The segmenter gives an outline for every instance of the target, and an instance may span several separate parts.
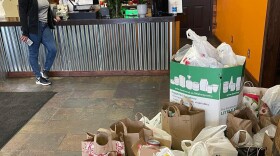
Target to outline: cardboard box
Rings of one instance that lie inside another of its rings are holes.
[[[235,110],[238,103],[238,97],[243,84],[245,63],[241,65],[233,67],[225,68],[212,68],[202,67],[188,66],[175,62],[170,62],[170,102],[179,102],[181,98],[185,96],[190,98],[193,102],[193,107],[205,110],[205,118],[206,126],[217,126],[221,124],[226,124],[227,113]],[[246,58],[242,56],[238,56],[239,59],[243,59],[244,63]]]

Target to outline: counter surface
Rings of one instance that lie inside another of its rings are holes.
[[[142,23],[161,22],[173,22],[175,21],[175,17],[173,16],[165,16],[163,17],[154,17],[138,18],[134,18],[128,19],[124,18],[108,19],[73,19],[63,20],[56,25],[91,25],[110,24],[119,24],[138,23]],[[20,26],[19,19],[20,18],[6,18],[6,20],[0,20],[0,26]]]

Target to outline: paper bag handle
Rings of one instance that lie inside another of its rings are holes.
[[[127,128],[123,122],[122,121],[118,121],[115,125],[115,131],[118,131],[116,130],[117,128],[116,127],[118,123],[119,125],[119,123],[123,126],[124,134],[125,136],[127,133]]]
[[[88,132],[86,132],[87,136],[87,139],[93,138],[94,140],[95,134],[92,134]]]
[[[178,118],[180,116],[180,112],[179,108],[175,105],[172,105],[168,106],[168,107],[166,111],[167,111],[167,115],[169,115],[170,108],[173,108],[175,112],[174,117],[176,114]]]
[[[94,152],[98,152],[95,154],[100,154],[99,152],[105,153],[103,152],[109,152],[113,150],[113,149],[112,145],[113,146],[112,142],[113,144],[112,140],[111,135],[105,132],[100,132],[94,136],[94,148],[96,148],[96,151]],[[101,145],[97,143],[97,138],[101,135],[103,135],[107,137],[107,143],[103,145]]]
[[[188,110],[189,112],[193,110],[193,101],[189,98],[184,96],[180,101],[180,105],[184,105],[184,101],[185,102],[189,103]]]
[[[102,135],[106,135],[108,139],[108,143],[107,144],[111,142],[112,142],[112,140],[111,133],[108,134],[107,132],[103,131],[98,131],[98,133],[94,135],[94,142],[97,143],[96,140],[98,136],[104,134]]]
[[[111,136],[112,134],[113,133],[109,130],[104,128],[100,128],[97,130],[97,134],[100,133],[105,133]]]

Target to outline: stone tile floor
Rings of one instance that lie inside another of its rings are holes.
[[[56,156],[54,155],[63,156],[81,156],[81,141],[86,138],[86,132],[90,132],[94,133],[99,127],[107,128],[113,123],[119,119],[127,117],[134,119],[135,113],[140,112],[150,118],[156,115],[160,110],[162,104],[169,101],[169,76],[117,76],[95,77],[57,77],[51,78],[53,85],[47,86],[36,85],[34,78],[9,78],[4,81],[0,81],[0,92],[28,92],[51,91],[58,93],[44,105],[36,114],[0,151],[0,156]]]

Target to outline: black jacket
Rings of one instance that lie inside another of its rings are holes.
[[[37,34],[38,32],[38,24],[39,20],[38,13],[38,1],[36,0],[18,0],[19,7],[19,11],[20,21],[22,28],[21,27],[22,33],[22,35],[29,36],[29,33]],[[54,29],[54,21],[52,12],[49,6],[48,13],[48,24],[51,29]]]

